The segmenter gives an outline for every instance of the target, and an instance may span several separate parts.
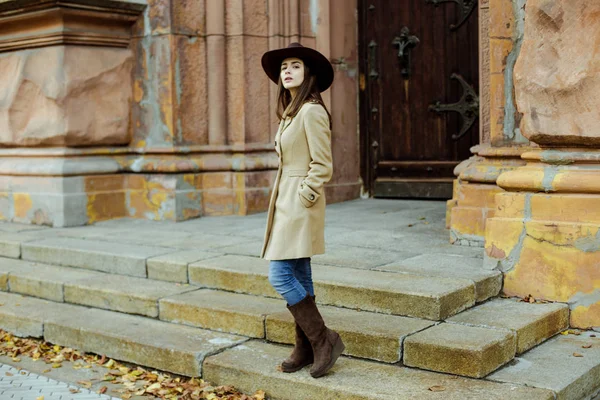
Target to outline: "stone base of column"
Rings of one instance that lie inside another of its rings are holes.
[[[495,216],[487,221],[485,239],[485,267],[503,270],[505,275],[503,291],[506,295],[524,297],[530,295],[537,299],[569,303],[571,311],[571,326],[581,328],[600,327],[600,206],[600,151],[541,150],[522,155],[529,162],[526,166],[501,175],[497,183],[507,191],[496,195]]]
[[[254,172],[223,172],[188,174],[122,174],[67,177],[28,177],[0,176],[0,220],[57,227],[79,226],[106,220],[126,217],[162,221],[181,221],[202,216],[231,215],[244,215],[265,211],[268,206],[270,190],[275,171]]]
[[[277,157],[272,151],[255,150],[183,154],[173,151],[169,154],[132,154],[128,148],[107,148],[73,149],[55,148],[51,149],[3,149],[0,159],[0,220],[62,227],[83,225],[110,219],[127,217],[154,220],[180,221],[202,216],[229,215],[245,215],[266,210],[276,171]]]
[[[526,163],[519,157],[530,147],[492,147],[488,145],[475,146],[472,151],[477,154],[454,172],[460,177],[455,180],[453,198],[447,203],[447,226],[450,230],[450,242],[457,245],[483,247],[484,241],[486,219],[493,216],[495,207],[494,200],[496,194],[504,191],[496,185],[496,178],[503,172],[510,171]]]

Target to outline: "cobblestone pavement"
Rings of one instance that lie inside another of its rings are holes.
[[[120,400],[106,395],[101,395],[86,389],[81,388],[58,381],[23,370],[19,370],[8,365],[0,364],[0,400],[35,400],[43,396],[43,400],[96,400],[100,399],[105,400]],[[79,391],[72,394],[71,389]]]

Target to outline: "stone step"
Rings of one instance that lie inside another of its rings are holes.
[[[88,306],[133,314],[157,317],[159,313],[158,300],[164,297],[198,289],[191,286],[120,275],[109,274],[68,267],[63,267],[12,259],[0,258],[0,274],[4,273],[8,274],[8,291],[55,301]]]
[[[528,350],[569,327],[569,308],[567,304],[558,303],[532,304],[514,299],[502,299],[498,298],[472,308],[450,318],[446,322],[490,328],[511,330],[516,334],[517,342],[517,355]]]
[[[159,303],[161,320],[189,325],[208,329],[238,334],[250,337],[259,338],[265,338],[265,320],[268,314],[277,313],[285,309],[285,301],[281,300],[249,295],[206,289],[202,289],[161,299]]]
[[[406,337],[434,325],[433,321],[428,320],[339,308],[328,306],[318,306],[320,311],[328,327],[338,332],[342,338],[346,348],[343,354],[351,356],[391,363],[401,362],[403,356],[402,345]],[[269,314],[266,319],[266,337],[269,341],[288,344],[294,344],[295,336],[295,322],[289,311]]]
[[[202,376],[202,363],[205,357],[246,341],[245,337],[168,323],[143,317],[96,309],[59,303],[8,293],[0,293],[0,327],[19,336],[43,337],[46,341],[80,350],[104,355],[120,360],[188,376]]]
[[[264,390],[269,398],[284,400],[335,400],[339,399],[368,400],[429,399],[462,400],[499,399],[508,400],[553,400],[555,395],[550,390],[464,378],[408,368],[349,358],[342,356],[326,376],[314,380],[310,375],[308,367],[291,374],[282,373],[277,368],[281,361],[289,355],[290,349],[279,345],[268,344],[258,341],[250,341],[205,359],[203,367],[203,378],[215,385],[232,385],[248,394],[260,389]]]
[[[177,251],[173,248],[132,244],[106,242],[97,240],[89,240],[61,237],[52,238],[21,243],[21,258],[25,260],[65,266],[75,267],[130,276],[147,277],[147,271],[146,260],[152,257]]]
[[[441,320],[475,305],[475,286],[472,280],[385,272],[316,265],[313,268],[313,280],[319,303],[382,313],[409,316],[433,320]],[[191,263],[188,268],[190,283],[204,287],[271,297],[279,297],[268,281],[268,263],[264,260],[251,257],[227,255]]]
[[[454,324],[443,323],[409,337],[404,342],[404,364],[411,367],[475,378],[482,378],[513,359],[516,353],[516,335],[511,331],[491,329]]]
[[[600,334],[589,331],[578,334],[558,335],[542,344],[516,358],[505,367],[488,376],[489,380],[517,385],[524,385],[548,389],[555,392],[558,400],[575,400],[588,399],[595,395],[600,395]]]
[[[406,365],[434,371],[450,373],[458,375],[479,378],[487,375],[513,359],[515,355],[523,352],[544,341],[567,328],[569,319],[568,305],[556,303],[540,304],[531,304],[513,299],[495,299],[472,308],[450,318],[444,323],[411,336],[404,343],[404,361]]]

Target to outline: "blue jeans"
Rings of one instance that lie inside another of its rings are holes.
[[[271,284],[275,289],[287,302],[289,306],[295,305],[306,297],[307,293],[314,296],[310,258],[302,258],[298,259],[278,260],[270,261],[269,272],[269,280]]]

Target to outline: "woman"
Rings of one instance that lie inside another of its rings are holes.
[[[334,364],[345,347],[339,335],[326,327],[315,303],[310,260],[313,255],[324,253],[325,184],[332,177],[331,134],[331,118],[319,93],[329,88],[333,80],[333,69],[329,61],[321,53],[293,42],[286,48],[266,52],[262,58],[262,66],[269,78],[279,86],[277,108],[280,124],[275,139],[275,148],[279,156],[279,167],[270,201],[266,232],[261,257],[270,260],[269,281],[280,295],[287,301],[287,306],[296,321],[295,347],[290,357],[280,365],[283,372],[294,372],[312,363],[311,374],[314,378],[324,375]]]

